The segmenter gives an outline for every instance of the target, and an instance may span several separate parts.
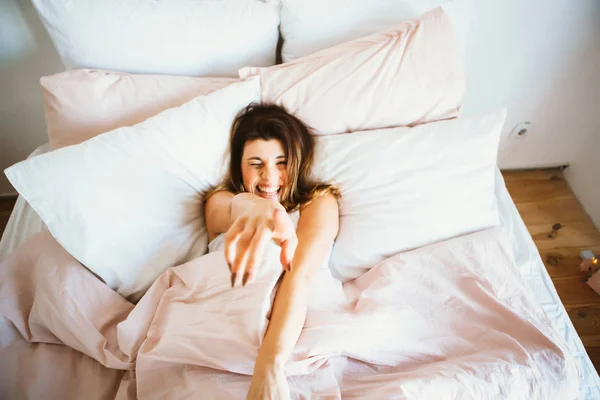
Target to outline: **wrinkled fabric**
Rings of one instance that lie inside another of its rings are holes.
[[[134,126],[124,126],[93,138],[77,145],[69,146],[17,163],[4,171],[11,184],[38,214],[61,245],[121,295],[137,301],[167,267],[178,265],[206,252],[207,237],[201,202],[204,195],[220,181],[232,121],[241,109],[260,99],[258,79],[250,79],[242,82],[236,82],[206,96],[199,96],[180,106],[166,110]]]
[[[343,285],[321,268],[311,288],[309,309],[303,330],[286,369],[293,398],[358,398],[447,399],[460,398],[487,399],[576,399],[578,387],[577,369],[563,342],[531,295],[513,261],[510,246],[498,227],[390,257],[357,279]],[[255,283],[232,289],[222,251],[217,251],[165,271],[135,307],[104,285],[63,250],[45,231],[34,236],[0,266],[0,314],[7,322],[0,331],[3,354],[14,350],[19,335],[33,343],[62,343],[96,360],[96,371],[81,369],[95,375],[87,390],[94,394],[95,387],[120,398],[149,398],[198,396],[205,398],[243,398],[249,386],[253,364],[268,322],[269,312],[281,272],[275,248],[266,255]],[[56,373],[49,363],[53,358],[30,360],[39,371],[36,375],[22,374],[15,381],[3,373],[12,368],[9,357],[2,357],[0,369],[4,377],[0,393],[15,393],[19,387],[40,388],[44,377]],[[63,382],[76,386],[83,376],[78,375],[76,380]]]
[[[255,75],[260,76],[262,101],[279,104],[308,125],[314,134],[327,135],[400,126],[414,126],[458,116],[461,109],[466,86],[465,69],[458,37],[451,20],[440,6],[418,18],[402,21],[392,29],[336,45],[287,63],[264,68],[248,67],[239,70],[240,79]]]
[[[207,95],[235,82],[234,78],[189,77],[183,76],[129,74],[121,72],[93,69],[75,69],[40,78],[44,105],[45,118],[50,146],[54,149],[77,144],[103,133],[125,126],[133,126],[167,109],[180,106],[198,96]]]
[[[566,343],[570,353],[577,362],[580,378],[580,399],[592,400],[600,399],[600,378],[586,351],[581,339],[577,333],[558,294],[529,232],[507,190],[501,172],[496,170],[496,197],[499,205],[500,223],[503,231],[511,244],[514,259],[524,279],[526,285],[533,294],[536,303],[540,305],[546,316],[550,320],[555,331]]]

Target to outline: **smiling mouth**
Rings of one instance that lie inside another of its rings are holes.
[[[260,186],[256,186],[257,192],[257,194],[261,197],[270,199],[277,198],[280,192],[281,188],[282,187],[272,187]]]

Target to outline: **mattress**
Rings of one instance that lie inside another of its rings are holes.
[[[37,214],[28,204],[21,195],[16,202],[4,232],[0,241],[0,263],[15,249],[29,237],[34,234],[44,229],[45,225]],[[28,158],[31,158],[49,151],[49,144],[43,144],[33,151]]]
[[[536,248],[534,243],[507,190],[501,174],[497,169],[496,176],[496,195],[499,207],[502,228],[511,241],[515,260],[527,283],[537,300],[541,305],[556,329],[564,339],[570,351],[577,361],[580,377],[580,399],[600,399],[600,379],[587,354],[561,302]],[[44,223],[20,196],[16,203],[0,243],[0,261],[6,258],[10,253],[30,236],[44,229]],[[33,157],[48,151],[48,145],[42,145],[29,156]]]

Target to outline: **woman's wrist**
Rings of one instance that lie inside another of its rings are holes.
[[[258,369],[267,369],[272,368],[279,369],[283,369],[287,361],[287,358],[281,355],[277,354],[269,354],[259,351],[255,366],[255,370]]]

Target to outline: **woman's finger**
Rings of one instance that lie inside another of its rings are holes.
[[[239,237],[236,247],[236,254],[232,266],[232,286],[234,286],[243,279],[243,277],[246,271],[246,267],[250,244],[256,231],[254,224],[251,223],[244,226],[244,230]]]
[[[298,243],[297,237],[295,233],[290,237],[281,243],[281,251],[280,260],[282,265],[286,269],[291,272],[293,267],[292,262]]]
[[[295,235],[295,228],[288,214],[284,211],[279,209],[274,211],[273,218],[273,238],[278,239],[282,241],[286,240],[293,235]]]
[[[239,219],[234,222],[226,233],[224,237],[224,251],[225,259],[231,272],[232,270],[233,263],[236,257],[237,243],[241,234],[243,230],[243,223],[242,219]]]
[[[289,271],[291,270],[291,264],[297,245],[297,239],[294,225],[291,220],[288,214],[280,210],[276,210],[273,215],[274,227],[274,232],[273,234],[274,238],[279,240],[279,244],[282,249],[280,259],[283,268]]]
[[[245,285],[253,280],[257,273],[257,267],[260,261],[262,260],[265,249],[269,241],[272,237],[272,230],[268,228],[265,224],[261,224],[257,228],[249,245],[248,250],[244,274],[242,284]]]

